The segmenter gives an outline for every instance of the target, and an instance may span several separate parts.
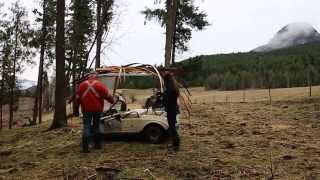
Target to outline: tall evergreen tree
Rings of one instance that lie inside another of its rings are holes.
[[[69,51],[68,49],[69,57],[69,65],[71,68],[67,71],[72,71],[67,73],[67,74],[72,76],[72,91],[75,95],[76,87],[76,80],[79,79],[82,74],[82,71],[86,71],[87,63],[87,58],[88,48],[90,45],[90,41],[92,38],[94,30],[92,3],[88,0],[72,0],[70,9],[71,11],[71,19],[68,25],[69,29],[67,35],[68,35]],[[76,110],[76,106],[74,105],[74,109],[74,113]]]
[[[114,13],[113,10],[114,12],[113,6],[114,8],[114,0],[96,0],[97,4],[96,17],[97,24],[96,22],[96,45],[95,68],[97,68],[101,66],[101,48],[103,41],[103,35],[110,30],[110,25],[112,21]]]
[[[155,20],[161,24],[161,26],[166,28],[166,34],[165,57],[165,66],[169,66],[173,62],[172,60],[175,53],[175,48],[181,52],[187,51],[188,49],[187,43],[192,37],[192,30],[202,30],[209,25],[206,19],[207,15],[203,12],[200,12],[198,7],[194,6],[193,0],[186,0],[182,1],[176,0],[165,0],[165,8],[159,8],[153,9],[147,8],[141,12],[145,15],[146,21]],[[163,2],[160,0],[155,1],[156,4],[160,4]]]
[[[16,108],[15,102],[18,98],[16,93],[18,89],[16,85],[16,74],[23,71],[23,65],[26,63],[33,63],[30,57],[34,55],[31,49],[30,45],[33,35],[31,30],[30,30],[28,18],[25,8],[20,5],[18,0],[17,2],[13,3],[9,10],[9,18],[8,22],[5,27],[5,34],[6,38],[5,45],[6,47],[10,47],[6,53],[8,53],[7,56],[9,62],[8,65],[9,84],[10,94],[9,109],[10,113],[9,118],[9,128],[12,128],[13,122],[13,113]]]
[[[8,102],[9,93],[8,88],[9,90],[9,83],[8,85],[9,79],[8,73],[9,65],[9,56],[11,52],[11,47],[6,44],[6,38],[5,40],[3,35],[2,33],[1,40],[2,44],[1,49],[2,54],[1,55],[1,75],[0,94],[0,129],[2,129],[3,125],[3,105],[7,104],[9,101]]]
[[[42,0],[42,13],[35,9],[34,12],[38,17],[36,21],[42,24],[41,30],[39,30],[38,36],[36,39],[40,46],[40,57],[39,64],[38,77],[37,86],[35,94],[33,114],[33,119],[32,124],[36,124],[37,116],[40,124],[42,121],[42,100],[43,84],[44,66],[48,67],[52,64],[54,56],[53,48],[54,44],[54,33],[55,17],[56,13],[55,8],[56,3],[52,0]]]
[[[3,123],[3,108],[2,110],[4,95],[4,80],[5,70],[4,72],[5,66],[4,58],[2,55],[0,58],[0,64],[1,68],[0,69],[1,76],[0,87],[0,130],[2,129]],[[0,28],[0,49],[2,53],[3,55],[4,53],[5,42],[4,44],[5,37],[4,39],[5,34],[4,29]],[[4,16],[3,15],[1,11],[2,6],[3,8],[3,4],[0,4],[0,16]],[[4,21],[2,20],[0,20],[0,27],[3,27]]]
[[[70,46],[72,53],[72,58],[73,72],[79,76],[79,73],[75,72],[77,70],[81,70],[85,69],[87,65],[86,62],[86,57],[88,50],[88,46],[90,45],[90,41],[92,37],[94,29],[93,14],[92,7],[92,3],[90,3],[90,0],[72,0],[70,9],[72,13],[71,14],[70,29],[69,34],[70,32]],[[72,78],[77,78],[76,76]]]

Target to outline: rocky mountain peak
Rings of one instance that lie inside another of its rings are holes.
[[[320,35],[316,29],[309,24],[307,23],[292,23],[287,25],[280,29],[270,41],[268,44],[259,47],[253,50],[255,52],[266,52],[274,50],[288,47],[303,44],[314,42],[320,42]]]

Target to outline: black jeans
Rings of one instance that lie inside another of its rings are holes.
[[[168,133],[169,131],[169,135],[172,139],[172,142],[174,146],[179,146],[180,144],[180,139],[179,135],[177,131],[176,125],[177,121],[176,117],[177,115],[176,113],[168,112],[167,113],[167,117],[169,126]]]

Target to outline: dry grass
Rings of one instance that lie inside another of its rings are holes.
[[[21,128],[10,131],[6,130],[0,132],[0,179],[16,178],[31,179],[84,179],[96,173],[95,168],[101,166],[107,166],[119,169],[121,178],[128,178],[153,179],[145,172],[146,168],[155,176],[161,179],[270,179],[273,173],[274,179],[320,179],[320,106],[319,87],[314,89],[315,97],[307,98],[307,90],[303,88],[274,90],[274,96],[275,102],[271,105],[260,96],[266,91],[260,90],[256,91],[252,90],[248,94],[248,103],[241,103],[242,91],[219,92],[215,91],[206,92],[198,88],[192,89],[193,94],[193,113],[190,120],[186,118],[182,119],[180,132],[182,137],[182,148],[176,155],[168,151],[167,144],[152,145],[137,141],[122,142],[118,141],[107,141],[102,151],[93,151],[89,154],[81,154],[79,145],[81,133],[79,120],[73,118],[72,127],[49,132],[43,132],[49,127],[49,122],[37,127]],[[240,96],[238,101],[225,103],[225,95],[230,93],[230,97]],[[146,91],[135,91],[138,101],[144,98]],[[211,97],[216,97],[214,103]]]
[[[14,126],[21,126],[28,121],[29,118],[32,118],[32,111],[34,102],[32,97],[20,97],[19,100],[18,110],[15,112],[14,113],[13,118]],[[3,125],[4,127],[8,127],[9,125],[9,105],[5,105],[4,107],[3,105]]]
[[[269,93],[267,89],[256,90],[256,89],[243,90],[231,91],[205,91],[200,87],[198,88],[190,88],[193,95],[192,100],[195,102],[250,102],[254,102],[269,101]],[[301,100],[309,97],[309,88],[305,87],[301,87],[297,88],[291,88],[271,89],[271,96],[273,101],[296,100]],[[312,97],[320,97],[320,86],[316,86],[312,88]]]
[[[32,119],[33,114],[34,102],[34,98],[30,97],[20,97],[19,100],[18,110],[13,113],[13,127],[20,127],[24,125],[29,123],[29,119]],[[4,107],[3,105],[3,126],[4,128],[8,128],[9,124],[9,105],[5,105]],[[47,121],[52,119],[52,113],[48,112],[46,113],[44,113],[42,119],[43,121]],[[68,111],[69,113],[69,109],[67,109]]]

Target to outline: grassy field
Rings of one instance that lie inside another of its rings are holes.
[[[243,91],[205,91],[201,88],[191,88],[193,107],[191,118],[182,115],[180,132],[182,140],[182,146],[180,151],[176,153],[168,151],[167,143],[152,145],[137,140],[125,141],[106,141],[103,150],[95,151],[89,154],[80,154],[81,125],[78,118],[69,119],[70,126],[67,128],[46,132],[50,122],[46,122],[40,126],[3,130],[0,133],[0,179],[85,179],[96,174],[96,167],[111,167],[120,170],[119,176],[123,179],[262,179],[320,179],[320,87],[314,87],[312,98],[308,94],[308,88],[276,89],[271,91],[273,103],[269,105],[268,90],[246,90],[244,99]],[[151,94],[151,90],[136,91],[125,90],[134,98],[136,103],[133,107],[140,106],[147,94]]]
[[[34,98],[30,97],[20,97],[19,100],[18,108],[13,114],[13,127],[20,127],[26,124],[29,124],[29,118],[31,121],[33,114],[34,102]],[[3,108],[3,126],[4,128],[8,128],[9,124],[9,105],[4,105]],[[44,113],[42,117],[44,122],[52,119],[52,113],[48,112],[49,113]],[[66,110],[70,111],[70,107]]]
[[[26,97],[21,97],[23,98],[19,98],[19,102],[18,109],[15,113],[14,111],[13,120],[13,125],[16,126],[21,126],[26,122],[27,122],[30,117],[32,117],[33,99],[34,98]],[[8,124],[9,120],[9,105],[5,105],[4,107],[3,105],[3,126],[6,128],[10,125]]]

